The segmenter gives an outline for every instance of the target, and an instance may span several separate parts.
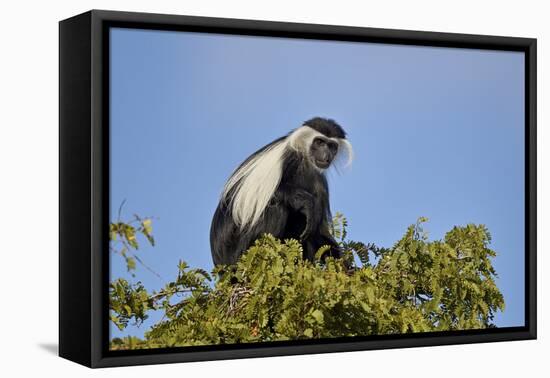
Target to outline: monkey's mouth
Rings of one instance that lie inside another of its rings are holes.
[[[315,163],[319,168],[324,169],[328,168],[330,165],[330,161],[328,160],[321,160],[315,159]]]

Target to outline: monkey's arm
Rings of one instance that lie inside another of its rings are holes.
[[[318,228],[321,222],[321,215],[315,206],[315,197],[308,192],[302,189],[296,189],[289,195],[288,202],[292,209],[303,214],[306,220],[306,224],[300,238],[302,240],[306,239],[314,233]]]

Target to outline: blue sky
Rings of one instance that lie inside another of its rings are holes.
[[[481,50],[188,33],[114,28],[111,32],[111,218],[116,219],[119,205],[125,200],[123,219],[135,214],[156,217],[153,225],[157,246],[140,248],[140,257],[162,277],[158,278],[139,265],[136,276],[150,290],[157,290],[177,275],[177,263],[181,258],[193,267],[212,268],[208,230],[223,184],[235,167],[251,153],[314,116],[332,117],[345,128],[356,153],[353,166],[341,174],[329,173],[332,212],[341,211],[349,218],[349,238],[390,247],[420,215],[431,219],[426,226],[431,239],[439,239],[456,224],[484,223],[494,237],[491,247],[499,253],[493,263],[499,275],[497,283],[506,300],[506,310],[495,318],[499,327],[524,325],[524,60],[523,53]],[[122,332],[111,326],[111,336],[141,335],[161,317],[154,313],[140,328],[130,327]],[[129,277],[121,257],[111,257],[111,277]]]

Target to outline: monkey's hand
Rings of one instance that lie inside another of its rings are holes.
[[[311,236],[312,231],[309,227],[308,229],[308,225],[306,223],[306,228],[304,230],[301,234],[300,237],[300,241],[303,241],[307,239]]]
[[[300,240],[303,241],[307,239],[313,234],[314,230],[313,223],[310,218],[306,214],[306,224],[300,236]]]

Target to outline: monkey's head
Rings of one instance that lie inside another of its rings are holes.
[[[338,143],[334,142],[327,138],[319,136],[313,139],[310,148],[310,155],[313,162],[317,167],[321,169],[325,169],[329,167],[332,162],[337,154],[338,150]]]
[[[331,166],[337,167],[342,157],[350,163],[353,155],[351,146],[342,127],[330,119],[315,117],[305,122],[284,137],[277,139],[254,153],[241,164],[227,181],[222,194],[222,200],[231,210],[234,222],[242,230],[254,226],[259,220],[272,197],[279,187],[282,179],[286,159],[294,159],[296,153],[300,157],[299,164],[303,165],[303,169],[313,169],[322,174]]]
[[[338,157],[342,155],[341,152],[347,152],[348,162],[352,160],[352,153],[351,144],[347,141],[345,132],[341,126],[331,119],[316,117],[307,121],[299,128],[290,134],[290,145],[296,150],[301,152],[313,164],[315,168],[322,171],[330,167],[334,160]]]

